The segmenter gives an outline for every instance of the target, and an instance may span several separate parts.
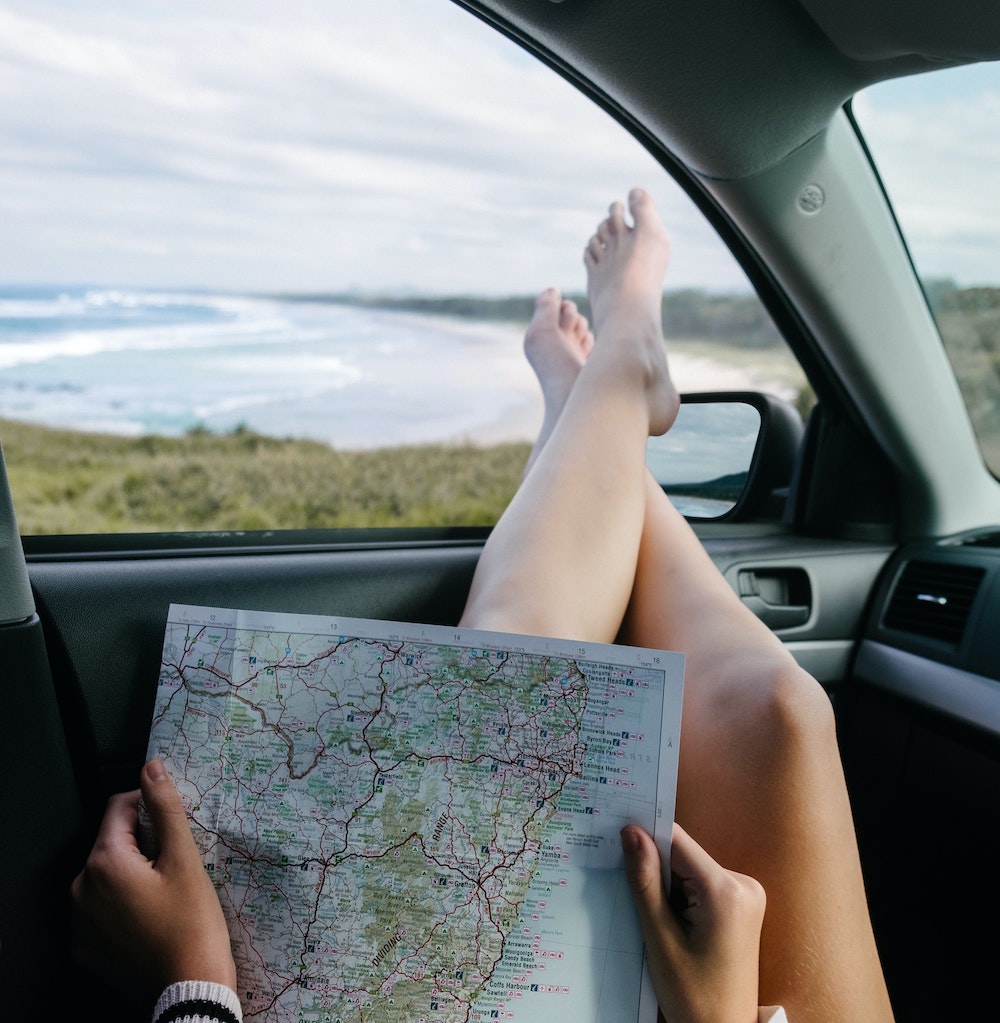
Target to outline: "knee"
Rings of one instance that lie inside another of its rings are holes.
[[[714,714],[731,739],[740,743],[745,750],[755,749],[775,755],[792,753],[830,751],[837,746],[835,718],[830,698],[818,682],[782,651],[774,656],[764,656],[729,668],[720,688]]]
[[[758,724],[763,733],[782,743],[792,742],[823,746],[836,745],[836,731],[834,711],[829,696],[816,679],[790,659],[788,663],[776,667],[765,678],[761,687],[760,705],[757,710]]]
[[[761,835],[785,833],[790,815],[802,815],[814,804],[823,804],[839,784],[840,758],[832,705],[824,689],[791,658],[760,656],[716,667],[723,673],[699,678],[692,674],[686,688],[682,718],[676,818],[703,843],[721,843],[708,848],[733,850],[743,833],[749,842],[758,843]],[[727,865],[753,875],[754,871],[738,865],[743,861],[735,857]],[[747,847],[740,846],[740,855],[749,854]]]

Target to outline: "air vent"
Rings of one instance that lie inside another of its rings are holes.
[[[995,548],[1000,547],[1000,532],[994,531],[990,532],[973,534],[962,538],[959,545],[966,546],[973,546]]]
[[[944,641],[957,646],[961,640],[969,612],[985,573],[983,568],[966,565],[955,565],[932,561],[910,561],[904,568],[895,585],[883,623],[887,628]]]

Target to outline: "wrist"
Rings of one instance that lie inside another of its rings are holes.
[[[160,973],[161,987],[170,986],[196,978],[201,982],[225,986],[235,991],[237,982],[236,967],[228,944],[225,949],[202,949],[197,953],[194,947],[184,950],[181,954],[167,957],[163,960],[163,968]]]

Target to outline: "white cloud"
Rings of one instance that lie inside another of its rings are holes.
[[[0,281],[62,281],[289,290],[335,290],[352,286],[450,291],[527,291],[552,283],[568,289],[582,286],[581,248],[610,201],[638,182],[656,193],[675,237],[670,284],[745,287],[743,276],[688,201],[653,160],[606,115],[542,65],[447,0],[294,0],[288,3],[174,0],[77,4],[61,0],[18,0],[0,6],[0,198],[5,244],[0,251]],[[899,204],[926,237],[946,243],[938,228],[962,225],[970,249],[984,245],[982,215],[972,204],[945,208],[933,188],[940,179],[939,159],[980,131],[979,159],[992,161],[989,180],[970,165],[961,189],[968,197],[996,179],[998,142],[974,120],[975,111],[956,109],[921,156],[925,176],[909,173]],[[912,153],[911,126],[874,106],[891,139],[887,152]],[[995,192],[980,201],[995,212]]]

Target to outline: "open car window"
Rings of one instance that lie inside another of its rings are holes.
[[[1000,65],[985,63],[882,83],[866,90],[854,99],[852,109],[892,202],[960,388],[985,461],[994,475],[1000,477],[1000,272],[996,255],[1000,238],[1000,199],[993,185],[1000,173],[1000,144],[994,131],[1000,100]]]
[[[736,263],[680,187],[622,128],[543,65],[454,5],[437,0],[215,4],[66,5],[45,1],[8,3],[0,16],[0,165],[5,242],[0,254],[0,436],[23,534],[491,525],[511,497],[541,417],[540,397],[520,347],[535,293],[551,284],[584,303],[583,245],[610,203],[639,183],[655,194],[674,236],[664,311],[675,377],[681,390],[760,388],[808,407],[808,384]]]

